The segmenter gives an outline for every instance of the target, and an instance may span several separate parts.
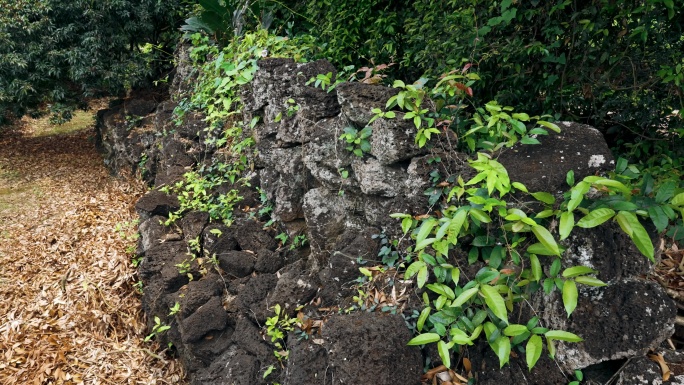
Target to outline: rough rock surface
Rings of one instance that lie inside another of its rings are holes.
[[[345,82],[330,92],[305,84],[310,77],[335,71],[327,61],[300,64],[288,59],[262,59],[253,81],[243,89],[244,121],[260,118],[250,133],[258,150],[248,177],[252,188],[226,184],[208,193],[221,195],[234,188],[245,198],[235,206],[231,226],[210,219],[206,213],[188,212],[170,228],[160,224],[179,208],[178,198],[153,189],[135,205],[141,218],[139,254],[143,258],[138,272],[144,285],[143,306],[151,330],[156,316],[171,329],[157,336],[161,344],[172,343],[195,384],[419,384],[426,355],[434,366],[439,359],[433,350],[405,346],[411,335],[401,315],[372,312],[326,312],[320,309],[343,309],[353,295],[360,261],[377,260],[381,235],[400,238],[401,229],[390,213],[425,214],[429,205],[425,190],[432,185],[432,177],[473,177],[465,155],[454,150],[448,140],[437,139],[435,148],[419,148],[414,144],[415,125],[401,118],[375,120],[368,153],[359,158],[348,151],[339,137],[346,126],[364,127],[373,115],[369,109],[383,107],[396,89]],[[598,228],[580,232],[565,241],[567,263],[592,266],[609,285],[595,290],[581,286],[578,307],[568,320],[557,294],[529,299],[547,327],[571,331],[585,338],[584,344],[558,344],[557,363],[543,357],[532,372],[528,371],[521,353],[502,369],[486,343],[468,349],[478,384],[520,383],[549,385],[567,382],[564,371],[639,357],[660,345],[671,333],[675,307],[659,286],[638,278],[651,267],[615,225],[605,224]],[[117,172],[139,172],[155,188],[175,183],[191,168],[227,158],[205,140],[211,135],[201,114],[189,113],[180,127],[171,122],[173,107],[191,87],[195,74],[188,64],[188,47],[178,50],[179,67],[171,86],[171,102],[148,97],[129,98],[98,114],[98,139],[108,164]],[[524,182],[530,191],[565,191],[565,173],[572,168],[577,179],[611,168],[612,158],[604,141],[593,127],[561,122],[562,134],[539,137],[542,146],[517,146],[499,155],[514,181]],[[274,354],[278,349],[263,326],[277,303],[289,317],[300,316],[313,322],[304,340],[301,332],[291,331],[284,341],[290,358],[279,363]],[[260,222],[258,186],[273,207],[270,217],[278,223],[278,229]],[[455,257],[463,267],[462,277],[474,274],[480,266],[468,266],[464,256]],[[627,376],[651,375],[635,367],[624,371],[619,383],[628,384]],[[404,309],[407,317],[421,305],[416,295],[416,306]],[[168,315],[177,302],[180,311]],[[392,277],[381,282],[396,284]],[[287,100],[295,100],[298,110]]]

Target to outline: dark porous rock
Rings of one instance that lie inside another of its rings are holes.
[[[162,168],[166,168],[174,166],[177,166],[185,168],[193,166],[196,162],[194,158],[189,154],[193,144],[185,139],[168,136],[162,140],[161,158]]]
[[[517,357],[512,356],[508,364],[501,368],[499,360],[488,344],[483,340],[478,340],[473,347],[468,347],[468,353],[473,369],[473,373],[478,385],[524,384],[525,385],[564,385],[568,383],[565,375],[558,367],[554,361],[549,358],[545,345],[541,356],[534,368],[530,371],[526,363],[525,354],[517,352]]]
[[[180,309],[178,316],[182,319],[186,318],[196,311],[200,307],[205,304],[211,299],[215,297],[220,297],[224,290],[224,284],[221,277],[216,274],[210,274],[198,280],[191,281],[177,292]]]
[[[540,305],[535,307],[542,311],[544,324],[551,329],[568,331],[577,334],[585,340],[580,343],[557,343],[557,352],[556,357],[559,365],[568,372],[606,361],[628,358],[638,355],[645,355],[650,349],[654,349],[673,334],[676,307],[673,301],[667,295],[662,287],[656,283],[637,279],[624,279],[612,283],[608,286],[595,288],[579,285],[579,297],[577,307],[569,319],[563,309],[560,298],[557,294],[545,297],[546,306]]]
[[[156,172],[154,182],[154,186],[159,187],[165,186],[169,186],[173,185],[179,181],[183,180],[183,176],[187,171],[185,167],[181,166],[165,166],[160,163]]]
[[[386,197],[394,197],[403,193],[404,189],[404,185],[400,182],[405,176],[405,172],[399,167],[386,166],[376,159],[372,158],[362,160],[356,160],[352,162],[352,167],[356,179],[359,183],[360,188],[363,193],[367,195],[374,195]]]
[[[212,331],[221,331],[228,325],[228,316],[222,305],[220,297],[212,297],[209,301],[200,307],[191,315],[180,322],[180,329],[182,337],[182,342],[186,344],[197,341]]]
[[[160,273],[165,266],[169,265],[173,266],[174,260],[179,256],[184,256],[187,252],[187,246],[184,242],[172,241],[157,244],[150,248],[145,255],[139,266],[138,272],[141,279],[146,280],[156,278],[155,276]]]
[[[344,198],[330,192],[324,188],[316,188],[308,191],[304,197],[303,207],[307,225],[308,225],[308,238],[313,252],[319,255],[327,253],[328,246],[332,246],[339,235],[343,233],[345,229],[345,220],[347,215],[346,204]]]
[[[266,343],[261,337],[259,328],[253,324],[250,320],[245,317],[238,317],[236,322],[235,331],[233,334],[233,340],[236,345],[250,354],[257,357],[262,360],[265,360],[273,356],[273,347]]]
[[[423,365],[420,348],[405,345],[412,337],[401,316],[378,313],[359,312],[346,315],[339,315],[333,316],[328,320],[323,329],[322,335],[328,346],[328,362],[333,373],[335,380],[343,384],[372,384],[376,385],[413,384],[420,384],[420,378],[423,373]],[[359,368],[373,368],[372,374]]]
[[[351,123],[360,128],[366,126],[370,120],[375,115],[371,110],[375,108],[384,109],[387,101],[393,96],[398,94],[399,89],[378,85],[374,85],[357,82],[343,82],[336,86],[338,100],[343,114]]]
[[[335,129],[337,133],[329,135],[322,135],[314,137],[310,142],[303,146],[303,160],[312,177],[319,183],[324,185],[328,188],[349,191],[360,192],[357,181],[353,176],[353,171],[351,168],[352,161],[357,158],[354,154],[346,149],[346,145],[337,139],[342,132],[343,128],[338,121]],[[343,171],[347,171],[349,174],[347,178],[343,178]]]
[[[179,44],[174,54],[174,60],[177,64],[173,78],[171,82],[170,89],[169,91],[173,100],[178,101],[193,89],[199,72],[193,67],[190,52],[193,47],[189,44]]]
[[[209,368],[197,372],[192,381],[192,385],[254,385],[260,383],[261,376],[259,375],[260,367],[260,361],[253,356],[248,354],[243,350],[233,346],[215,360]]]
[[[380,118],[372,123],[373,132],[370,138],[370,143],[371,147],[370,154],[377,158],[383,165],[390,165],[399,162],[410,160],[412,157],[422,155],[428,153],[425,147],[421,148],[415,143],[416,127],[411,119],[407,120],[403,119],[404,113],[396,113],[395,119],[388,119]]]
[[[151,190],[138,200],[135,206],[136,210],[143,221],[148,219],[156,215],[168,217],[169,213],[177,211],[180,207],[177,197],[165,193],[158,190]]]
[[[291,83],[296,65],[292,59],[280,58],[269,58],[260,59],[258,63],[260,70],[255,75],[252,81],[245,86],[242,96],[246,112],[251,113],[262,111],[266,106],[284,103],[292,95],[285,95],[291,92]]]
[[[140,253],[144,253],[159,244],[163,241],[175,235],[174,229],[172,227],[163,225],[167,218],[160,216],[154,216],[138,224],[138,230],[140,235],[139,242],[139,247],[138,249]]]
[[[186,344],[179,342],[180,338],[173,341],[178,350],[178,354],[186,370],[192,373],[209,366],[227,350],[232,346],[232,338],[233,328],[229,326],[224,329],[219,331],[210,331],[202,339]]]
[[[246,219],[242,220],[237,220],[233,225],[234,232],[233,235],[237,241],[241,250],[248,250],[254,252],[263,248],[271,250],[275,250],[278,246],[277,242],[268,232],[263,229],[263,224],[250,219]]]
[[[319,295],[325,303],[329,305],[336,304],[344,298],[349,296],[355,292],[354,286],[359,275],[359,267],[357,260],[360,258],[364,260],[373,260],[377,258],[379,247],[379,243],[377,239],[373,239],[371,235],[380,233],[379,229],[371,228],[367,228],[361,231],[348,230],[342,235],[340,239],[334,246],[327,264],[320,272],[319,275],[322,287]]]
[[[249,317],[259,313],[263,313],[267,311],[267,306],[263,301],[267,296],[276,286],[278,282],[278,278],[273,274],[260,274],[251,278],[239,291],[239,300],[243,309]],[[256,322],[261,322],[266,318],[261,316],[257,316]]]
[[[183,232],[183,235],[186,242],[197,239],[199,241],[205,226],[206,226],[209,221],[209,214],[205,212],[193,211],[185,214],[180,221],[180,226]]]
[[[567,190],[566,175],[569,170],[574,170],[575,181],[579,181],[587,176],[612,170],[614,166],[613,156],[602,134],[594,128],[583,124],[567,122],[559,122],[561,133],[549,132],[549,135],[541,135],[536,138],[542,143],[535,145],[528,145],[518,144],[500,154],[498,160],[508,171],[511,180],[523,183],[530,192],[544,191],[556,194]]]
[[[207,127],[206,117],[203,113],[192,112],[185,115],[181,124],[176,126],[168,127],[177,133],[180,137],[188,139],[195,140],[199,139],[202,135]]]
[[[260,249],[257,253],[257,260],[255,264],[255,270],[260,273],[275,273],[284,266],[285,262],[283,255],[279,252],[266,249]]]
[[[632,241],[620,228],[616,223],[611,221],[590,229],[575,228],[569,238],[563,241],[562,245],[567,247],[562,260],[566,266],[587,266],[598,271],[598,278],[605,282],[627,278],[642,276],[648,273],[653,265],[646,257],[641,254]]]
[[[253,253],[242,251],[236,251],[223,251],[216,254],[220,266],[223,271],[230,276],[241,278],[249,275],[254,271],[254,267],[256,260],[255,256]]]
[[[292,265],[288,271],[281,275],[275,288],[269,294],[265,302],[272,305],[278,304],[291,316],[295,316],[297,306],[305,304],[314,298],[319,288],[318,276],[305,272],[301,261]]]
[[[336,70],[334,66],[326,60],[318,60],[313,62],[297,65],[296,74],[297,81],[293,83],[294,98],[301,108],[297,113],[300,117],[314,123],[322,119],[337,116],[340,111],[340,107],[335,90],[330,91],[315,87],[314,84],[306,85],[310,78],[314,78],[320,74],[324,75],[328,73],[332,72],[331,85],[335,82]]]
[[[222,224],[212,223],[205,227],[202,234],[202,246],[206,256],[210,258],[218,254],[233,250],[238,250],[238,243],[234,236],[234,230],[231,226],[230,228]]]
[[[123,102],[125,114],[128,116],[133,116],[140,117],[145,116],[153,112],[157,107],[157,102],[153,100],[141,99],[128,99]]]
[[[332,373],[328,373],[327,351],[321,340],[316,339],[298,340],[294,335],[290,335],[289,341],[295,341],[289,346],[290,352],[288,359],[288,365],[286,369],[284,383],[286,385],[317,384],[333,383],[332,378]]]

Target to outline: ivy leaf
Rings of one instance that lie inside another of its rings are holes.
[[[576,307],[578,298],[578,293],[575,281],[571,280],[566,280],[563,286],[562,295],[564,306],[567,313],[569,317]]]
[[[449,368],[451,364],[450,357],[450,350],[448,346],[444,341],[440,340],[437,346],[439,355],[442,361],[442,364],[448,368]]]
[[[539,241],[543,245],[555,255],[560,256],[560,251],[558,245],[553,237],[547,229],[542,226],[534,226],[531,230]]]
[[[592,211],[584,217],[577,222],[576,226],[584,228],[592,228],[600,225],[613,217],[616,213],[612,210],[607,208],[600,208]]]
[[[423,345],[436,342],[441,340],[441,338],[439,334],[435,333],[423,333],[411,339],[411,340],[406,344],[410,346]]]
[[[488,285],[483,285],[480,287],[480,291],[483,295],[486,303],[488,307],[496,317],[508,324],[507,311],[503,297],[501,296],[496,288]]]
[[[573,228],[575,223],[574,218],[574,214],[571,212],[566,211],[566,212],[561,213],[559,227],[559,231],[560,239],[563,240],[567,238],[571,232]]]
[[[532,335],[528,341],[526,345],[526,361],[530,372],[540,357],[542,350],[542,338],[538,335]]]

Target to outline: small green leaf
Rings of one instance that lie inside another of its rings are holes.
[[[404,279],[408,280],[418,273],[418,271],[422,268],[426,266],[425,262],[418,260],[420,261],[414,261],[406,270],[405,274]]]
[[[549,231],[545,228],[541,226],[536,226],[531,229],[534,234],[539,241],[543,245],[555,255],[560,256],[560,251],[558,245],[553,237]]]
[[[566,331],[558,330],[550,330],[544,334],[547,339],[558,340],[569,342],[580,342],[584,340],[576,335],[572,333]]]
[[[476,295],[479,289],[477,285],[471,289],[465,290],[454,300],[450,306],[451,307],[456,307],[461,306],[475,295]]]
[[[576,283],[580,283],[588,286],[599,287],[606,286],[607,284],[600,280],[596,278],[587,276],[579,276],[575,278]]]
[[[433,218],[429,218],[425,220],[424,220],[420,228],[416,237],[416,244],[418,244],[425,240],[432,230],[437,223],[437,221]]]
[[[584,228],[592,228],[598,226],[612,218],[616,214],[613,210],[606,208],[600,208],[592,211],[584,217],[577,222],[576,226]]]
[[[662,207],[658,206],[652,206],[647,209],[648,214],[656,228],[658,232],[662,232],[668,226],[669,220],[667,216]]]
[[[359,270],[364,276],[368,277],[372,277],[372,272],[366,268],[362,267],[360,267]]]
[[[421,332],[423,328],[424,324],[431,312],[431,308],[429,307],[425,307],[421,312],[416,325],[418,331]]]
[[[488,285],[482,285],[480,288],[480,293],[482,293],[485,299],[485,302],[494,315],[508,324],[507,311],[504,300],[496,288]]]
[[[452,326],[450,330],[450,335],[451,341],[457,344],[462,345],[473,345],[472,338],[468,336],[465,332],[454,326]]]
[[[574,214],[568,211],[561,213],[560,217],[559,230],[560,239],[563,240],[567,238],[571,232],[575,224],[574,219]]]
[[[441,338],[439,334],[435,333],[425,333],[417,336],[410,340],[410,341],[406,344],[410,346],[423,345],[436,342],[440,340],[441,340]]]
[[[512,324],[507,326],[504,330],[504,335],[511,337],[513,337],[528,332],[528,328],[524,325],[516,324]]]
[[[563,271],[562,276],[566,278],[570,278],[575,277],[581,275],[591,274],[596,273],[596,270],[590,268],[585,266],[575,266],[573,267],[567,268]]]
[[[575,183],[574,176],[574,172],[573,170],[569,170],[566,175],[566,182],[569,186],[573,186]]]
[[[451,363],[450,358],[450,350],[448,346],[444,341],[440,340],[437,346],[439,355],[442,361],[442,364],[448,368],[450,368]]]
[[[578,298],[578,293],[575,281],[571,280],[566,280],[563,286],[562,294],[563,302],[566,311],[569,317],[576,307]]]
[[[550,250],[540,243],[536,243],[531,245],[527,248],[527,252],[531,254],[543,255],[548,256],[557,256],[554,252]]]
[[[540,120],[536,123],[548,128],[557,133],[560,133],[561,131],[559,127],[555,124],[541,120]]]
[[[672,205],[677,206],[683,206],[684,204],[684,192],[676,195],[670,202]]]
[[[528,192],[527,188],[521,183],[519,182],[514,182],[510,185],[516,189],[523,192]]]
[[[418,271],[417,278],[417,284],[419,288],[423,287],[427,281],[428,275],[428,270],[426,266],[424,266]]]
[[[654,263],[654,248],[651,239],[649,235],[634,213],[626,211],[621,211],[615,216],[622,229],[628,234],[639,250],[644,255]],[[631,233],[630,233],[626,230],[631,230]]]
[[[540,336],[535,334],[531,336],[526,345],[526,361],[530,372],[540,357],[542,352],[542,340]]]
[[[471,216],[472,217],[483,223],[489,223],[491,222],[491,218],[483,211],[478,209],[474,209],[474,208],[469,211]]]
[[[545,192],[536,192],[531,194],[537,200],[550,205],[555,203],[555,198],[552,194]]]
[[[542,274],[542,270],[540,262],[538,258],[535,254],[531,254],[529,258],[530,260],[531,270],[534,280],[538,283],[541,278]]]
[[[504,336],[500,336],[497,340],[495,344],[492,344],[492,348],[496,347],[495,352],[499,358],[500,364],[501,369],[505,364],[509,362],[510,356],[510,351],[511,347],[509,338]]]

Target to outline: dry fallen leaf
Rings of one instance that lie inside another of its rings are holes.
[[[663,381],[664,382],[668,381],[671,375],[671,372],[664,359],[662,355],[658,354],[649,354],[648,357],[651,360],[659,364],[662,373]]]

